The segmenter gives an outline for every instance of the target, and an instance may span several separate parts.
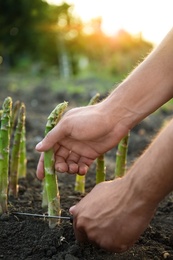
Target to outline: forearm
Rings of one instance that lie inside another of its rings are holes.
[[[152,204],[156,205],[168,194],[173,190],[173,119],[168,126],[162,131],[160,133],[149,147],[144,153],[136,162],[129,172],[124,178],[130,178],[131,186],[141,198]]]
[[[167,194],[173,190],[173,120],[156,138],[154,141],[139,159],[135,163],[124,177],[107,182],[103,182],[95,186],[93,190],[82,199],[76,206],[71,208],[70,211],[74,218],[74,228],[77,240],[84,242],[86,238],[102,247],[111,251],[120,252],[126,250],[135,243],[147,227],[153,217],[159,203]],[[105,223],[105,217],[107,220]]]
[[[115,119],[118,116],[122,123],[127,125],[130,129],[131,128],[170,99],[173,97],[173,33],[173,28],[161,43],[121,84],[111,94],[104,102],[105,106],[109,108],[111,114],[115,115]]]

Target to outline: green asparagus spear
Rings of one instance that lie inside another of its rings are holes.
[[[22,102],[23,108],[24,106],[23,121],[21,137],[20,148],[19,155],[20,153],[18,168],[18,177],[21,178],[25,178],[26,176],[27,157],[26,154],[26,130],[25,126],[26,114],[26,109],[24,104]]]
[[[1,118],[3,111],[4,110],[0,110],[0,128],[1,126]]]
[[[22,102],[19,112],[19,114],[17,124],[14,134],[14,138],[13,143],[11,154],[10,171],[10,177],[9,190],[9,194],[15,196],[13,197],[17,197],[18,195],[18,169],[20,154],[20,147],[22,134],[22,130],[25,118],[25,106]]]
[[[3,110],[0,110],[0,121],[1,119],[1,115],[2,117]]]
[[[54,157],[54,153],[52,149],[48,150],[48,151],[44,152],[44,166],[45,176],[44,183],[46,191],[48,204],[48,215],[52,215],[52,216],[61,214],[60,202],[60,198],[58,184],[57,176],[55,173],[54,163],[55,163]],[[59,104],[51,113],[48,118],[45,130],[45,135],[58,123],[62,115],[68,104],[67,102],[62,102],[64,103]],[[58,222],[57,221],[56,219],[50,219],[49,222],[49,226],[50,228],[54,228]]]
[[[20,108],[21,102],[20,101],[16,101],[13,106],[12,109],[11,124],[11,136],[13,133],[16,122],[18,113]]]
[[[75,191],[79,192],[84,194],[85,192],[85,175],[80,175],[76,174],[75,187]]]
[[[10,137],[10,127],[12,108],[12,101],[11,97],[7,97],[4,101],[3,106],[3,112],[1,116],[1,120],[0,137],[0,214],[5,213],[7,210],[8,196],[8,181],[9,161],[9,157]]]
[[[47,210],[48,206],[48,204],[47,191],[45,181],[45,177],[42,182],[42,205],[41,205],[43,209],[43,210]]]
[[[101,182],[105,181],[106,169],[104,159],[104,154],[103,154],[98,157],[96,163],[97,161],[96,166],[96,184],[100,183]]]
[[[126,156],[127,158],[128,143],[130,131],[129,134],[128,134],[123,138],[122,139],[118,145],[118,147],[116,155],[116,160],[115,173],[115,177],[121,177],[125,174],[126,166]]]
[[[100,94],[98,93],[96,93],[91,99],[88,105],[93,105],[97,103],[100,97]]]

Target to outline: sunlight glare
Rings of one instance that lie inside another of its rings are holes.
[[[162,40],[162,39],[171,28],[172,26],[172,0],[66,0],[65,2],[69,3],[74,5],[74,10],[75,14],[79,16],[85,22],[89,22],[92,18],[102,17],[102,29],[105,33],[109,35],[113,35],[117,33],[120,29],[123,29],[130,33],[134,35],[141,33],[144,39],[148,40],[156,44]],[[59,0],[47,0],[49,3],[60,4],[65,1]]]

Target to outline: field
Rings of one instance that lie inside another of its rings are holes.
[[[72,224],[66,221],[61,222],[61,224],[54,229],[50,229],[46,220],[37,218],[21,217],[11,214],[14,211],[37,213],[43,214],[44,213],[41,207],[41,196],[42,186],[40,181],[36,178],[35,173],[39,155],[34,148],[44,135],[44,127],[46,122],[46,118],[54,107],[59,103],[65,100],[69,102],[69,108],[77,106],[86,105],[93,94],[99,91],[104,98],[111,89],[114,84],[112,79],[100,79],[93,77],[87,77],[79,79],[74,79],[68,82],[61,81],[57,81],[54,76],[50,81],[49,77],[44,76],[40,78],[9,74],[11,75],[1,75],[0,90],[1,90],[0,103],[1,105],[4,98],[8,96],[12,97],[14,101],[19,100],[25,102],[27,111],[26,129],[27,131],[27,178],[20,180],[18,199],[9,198],[9,214],[0,217],[0,259],[9,260],[33,260],[37,259],[42,260],[90,260],[94,259],[99,260],[117,260],[121,259],[148,260],[173,259],[173,194],[171,194],[161,202],[155,216],[147,229],[137,242],[133,248],[126,252],[121,254],[113,254],[88,244],[82,245],[75,241]],[[131,131],[128,155],[128,167],[140,155],[161,126],[164,123],[172,116],[172,105],[168,104],[147,118]],[[76,203],[84,196],[74,192],[75,177],[67,174],[58,174],[61,201],[62,215],[69,215],[68,210],[70,206]],[[116,147],[106,155],[107,176],[107,180],[112,179],[114,171]],[[93,163],[86,178],[86,194],[95,186],[95,165]]]

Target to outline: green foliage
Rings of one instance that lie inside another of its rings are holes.
[[[53,63],[57,63],[57,41],[56,39],[60,29],[56,26],[58,21],[58,17],[63,13],[68,17],[68,13],[69,5],[65,4],[60,6],[56,6],[50,5],[44,1],[40,0],[29,1],[27,0],[18,0],[18,4],[13,0],[7,0],[5,1],[1,1],[0,6],[0,23],[1,27],[0,40],[1,43],[0,48],[0,52],[6,62],[7,62],[12,66],[16,65],[20,60],[30,56],[34,60],[40,60],[47,61]]]

